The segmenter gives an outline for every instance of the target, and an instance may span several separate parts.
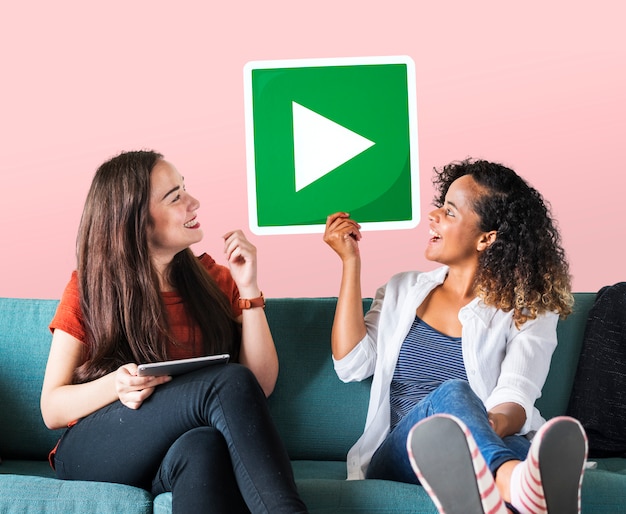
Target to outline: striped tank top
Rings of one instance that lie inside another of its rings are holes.
[[[431,327],[418,317],[416,317],[401,347],[391,384],[390,394],[391,414],[391,431],[398,423],[413,407],[445,381],[453,379],[460,379],[467,380],[462,354],[461,337],[451,337],[443,334]]]

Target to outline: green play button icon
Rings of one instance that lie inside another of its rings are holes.
[[[412,228],[419,222],[419,186],[414,64],[408,57],[378,57],[370,58],[251,62],[244,67],[250,228],[256,234],[322,232],[328,214],[339,211],[348,211],[365,229]]]

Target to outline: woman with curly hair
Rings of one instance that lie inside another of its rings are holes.
[[[425,253],[426,258],[443,266],[429,272],[404,272],[395,275],[377,291],[369,312],[363,317],[361,298],[360,225],[343,212],[328,216],[324,240],[342,259],[342,277],[332,333],[332,353],[336,372],[342,381],[359,381],[373,376],[365,431],[348,454],[348,479],[375,478],[423,484],[442,513],[502,512],[578,513],[583,469],[586,456],[586,437],[578,421],[563,416],[546,422],[534,406],[548,374],[551,357],[557,343],[557,321],[571,313],[573,303],[568,266],[557,229],[542,196],[512,170],[495,162],[464,160],[435,171],[436,209],[429,213],[430,236]]]

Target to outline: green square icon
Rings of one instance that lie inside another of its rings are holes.
[[[338,211],[349,212],[361,225],[363,230],[413,228],[419,223],[419,176],[414,62],[408,57],[373,57],[362,58],[315,59],[248,62],[244,68],[244,88],[249,216],[251,230],[258,235],[323,232],[327,216]]]

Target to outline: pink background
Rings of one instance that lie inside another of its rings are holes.
[[[260,284],[267,296],[336,296],[340,270],[339,261],[319,235],[253,236],[248,229],[243,99],[243,65],[250,60],[409,55],[416,63],[422,218],[417,229],[366,233],[362,243],[364,296],[369,296],[397,270],[434,268],[422,257],[427,237],[426,215],[432,202],[431,168],[468,156],[500,161],[514,168],[550,200],[569,256],[575,291],[589,291],[625,279],[624,140],[626,133],[626,9],[622,1],[439,2],[387,0],[383,2],[343,0],[239,2],[114,0],[96,6],[82,1],[12,3],[0,16],[1,79],[0,110],[1,237],[0,296],[59,298],[75,264],[75,236],[86,192],[97,165],[121,150],[155,148],[184,174],[189,191],[200,199],[205,239],[193,250],[206,251],[223,263],[220,235],[233,228],[242,227],[259,249]]]

